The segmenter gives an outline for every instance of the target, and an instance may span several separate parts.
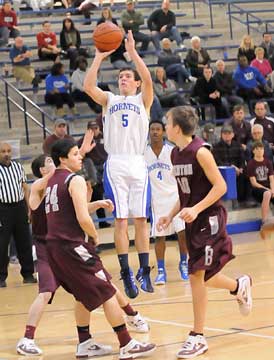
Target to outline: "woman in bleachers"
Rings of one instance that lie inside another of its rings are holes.
[[[97,21],[97,25],[98,25],[107,21],[111,22],[118,26],[117,20],[116,19],[112,17],[112,13],[111,9],[107,7],[103,7],[101,14],[101,18]]]
[[[274,78],[274,77],[271,65],[269,61],[269,60],[264,57],[265,53],[265,50],[261,47],[257,47],[255,50],[256,59],[255,57],[254,61],[253,59],[250,65],[253,67],[256,67],[265,78],[268,82],[268,86],[269,85],[273,88],[274,82],[273,84]]]
[[[203,70],[205,67],[209,67],[210,61],[211,60],[209,55],[206,49],[201,48],[201,41],[199,37],[194,35],[191,39],[191,46],[192,48],[188,50],[188,52],[185,61],[186,66],[190,69],[191,75],[195,77],[201,77],[203,74]]]
[[[254,41],[250,35],[247,35],[243,36],[240,46],[238,50],[237,58],[239,58],[241,56],[246,56],[248,60],[249,65],[250,64],[252,60],[256,58],[255,52],[256,46],[254,45]]]
[[[69,81],[67,77],[64,73],[64,67],[62,63],[55,63],[51,69],[51,73],[47,76],[45,81],[46,87],[45,102],[50,105],[56,105],[56,117],[62,117],[66,114],[63,107],[65,103],[68,105],[73,115],[76,115],[77,113],[73,99],[69,91]]]
[[[86,49],[81,47],[81,38],[80,33],[75,27],[74,22],[69,18],[67,18],[63,20],[63,25],[62,29],[60,33],[60,44],[63,51],[67,52],[67,57],[69,58],[70,62],[70,70],[75,70],[76,68],[76,62],[77,58],[79,55],[83,56],[88,57],[88,54]]]

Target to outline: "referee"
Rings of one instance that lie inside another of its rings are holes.
[[[6,280],[8,273],[8,266],[9,262],[8,249],[12,234],[15,241],[18,257],[21,267],[21,274],[23,277],[23,283],[33,283],[37,282],[33,275],[34,269],[32,255],[32,251],[31,238],[28,221],[28,215],[26,203],[28,200],[29,193],[25,174],[21,164],[11,160],[11,146],[6,143],[0,142],[0,287],[7,287]]]

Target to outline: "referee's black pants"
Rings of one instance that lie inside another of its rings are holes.
[[[21,274],[23,278],[31,276],[34,272],[34,268],[32,254],[32,245],[26,206],[24,200],[17,203],[7,204],[0,203],[0,280],[5,280],[8,275],[8,266],[9,262],[8,249],[11,238],[11,234],[13,236],[18,254],[18,258],[21,266]]]

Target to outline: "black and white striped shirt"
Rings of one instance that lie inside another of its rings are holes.
[[[6,166],[0,163],[0,203],[16,203],[24,199],[23,183],[26,182],[26,176],[22,165],[14,161],[11,161],[10,165]]]

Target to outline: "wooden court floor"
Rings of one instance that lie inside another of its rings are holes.
[[[249,273],[253,279],[253,293],[254,305],[252,314],[248,317],[241,317],[238,311],[238,306],[233,297],[223,290],[209,289],[208,298],[209,298],[206,334],[209,346],[209,351],[198,359],[205,360],[272,360],[274,356],[274,238],[263,242],[256,233],[241,234],[233,237],[235,258],[226,268],[224,272],[229,275],[236,277],[243,273]],[[192,316],[191,293],[189,283],[180,281],[177,269],[178,261],[178,251],[175,242],[170,242],[167,249],[168,284],[163,287],[157,287],[154,294],[141,294],[132,302],[137,310],[150,321],[151,329],[150,334],[133,334],[137,339],[145,341],[149,339],[158,345],[157,349],[151,359],[155,360],[176,359],[176,353],[191,328],[192,322]],[[23,285],[18,266],[12,265],[9,270],[8,287],[0,290],[0,360],[9,359],[25,359],[16,354],[15,347],[17,340],[22,337],[28,309],[37,292],[37,285]],[[56,295],[54,303],[47,307],[37,332],[37,342],[45,353],[36,359],[50,360],[68,360],[75,359],[75,354],[77,339],[73,314],[73,299],[60,288]],[[113,345],[114,355],[103,357],[107,360],[117,359],[118,349],[116,338],[112,330],[105,320],[101,308],[93,313],[91,323],[91,329],[97,341]],[[105,265],[112,274],[114,282],[121,288],[116,257],[113,249],[102,252],[102,258]],[[130,259],[134,269],[137,269],[137,254],[131,249]],[[152,250],[151,263],[155,265],[155,258]],[[154,268],[152,275],[154,279],[156,271]]]

